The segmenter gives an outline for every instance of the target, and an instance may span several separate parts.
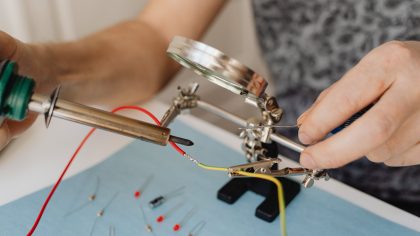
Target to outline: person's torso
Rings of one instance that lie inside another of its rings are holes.
[[[255,0],[253,3],[255,19],[260,45],[272,77],[276,82],[276,89],[280,104],[284,105],[287,122],[295,122],[296,117],[310,105],[320,92],[338,79],[372,49],[387,41],[396,40],[420,40],[420,0]]]
[[[275,83],[279,103],[285,112],[283,124],[295,124],[297,117],[310,106],[322,90],[328,87],[356,64],[365,55],[371,50],[385,42],[393,40],[420,40],[420,0],[254,0],[253,5],[257,32],[262,52],[268,66],[271,76]],[[361,159],[342,168],[329,171],[334,177],[360,189],[420,215],[420,186],[418,182],[420,175],[420,166],[401,168],[389,168],[382,164],[371,163],[366,159]],[[287,136],[296,139],[297,130],[281,130]]]

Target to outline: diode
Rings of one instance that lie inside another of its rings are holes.
[[[134,197],[137,199],[139,199],[141,195],[142,195],[146,188],[149,184],[153,178],[153,175],[150,175],[145,181],[134,193]]]
[[[180,203],[176,205],[170,209],[165,213],[160,215],[156,218],[156,222],[161,223],[168,218],[177,210],[183,206],[184,204],[185,203],[181,202]]]
[[[181,230],[181,229],[188,221],[193,215],[195,211],[195,207],[194,207],[180,220],[182,221],[180,221],[174,225],[172,229],[174,229],[172,230],[176,232],[180,230]]]
[[[161,195],[155,198],[149,202],[149,207],[152,209],[159,207],[161,205],[169,199],[169,198],[177,196],[183,193],[185,186],[179,188],[164,195]]]

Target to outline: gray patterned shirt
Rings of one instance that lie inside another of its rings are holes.
[[[311,105],[321,91],[338,79],[372,49],[387,41],[394,40],[420,40],[420,0],[254,0],[253,5],[259,42],[265,59],[268,65],[271,76],[276,82],[277,97],[280,105],[285,111],[284,123],[291,124],[296,122],[296,118]],[[371,163],[365,158],[345,166],[331,171],[333,177],[357,188],[416,214],[420,216],[420,166],[397,168],[391,168],[381,164]],[[296,130],[285,131],[281,131],[296,139]]]

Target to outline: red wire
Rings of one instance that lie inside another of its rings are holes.
[[[112,112],[116,112],[124,109],[135,110],[142,112],[149,116],[157,125],[161,126],[161,124],[160,122],[151,112],[144,108],[135,106],[122,106],[116,109]],[[185,151],[184,151],[175,143],[171,141],[170,140],[170,145],[179,153],[183,156],[185,155]]]
[[[43,215],[45,210],[49,203],[56,190],[60,184],[67,171],[71,165],[74,160],[77,156],[81,149],[89,138],[94,132],[97,128],[92,128],[83,139],[75,151],[63,170],[58,179],[50,191],[41,208],[36,219],[33,224],[32,228],[30,230],[27,234],[27,236],[31,236],[37,228],[38,225]],[[146,114],[148,116],[159,126],[161,125],[160,121],[148,110],[141,107],[133,106],[122,106],[112,110],[112,114],[113,113],[123,110],[136,110]],[[170,142],[171,146],[178,152],[182,155],[186,153],[178,145],[171,141]]]

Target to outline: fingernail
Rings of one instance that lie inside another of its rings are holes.
[[[303,167],[310,169],[316,169],[316,164],[311,156],[306,153],[302,153],[300,158],[300,162]]]
[[[299,135],[299,140],[304,144],[309,144],[313,143],[313,139],[305,133],[300,131],[299,132],[298,137]]]
[[[307,113],[308,112],[306,112],[302,113],[299,117],[298,116],[297,123],[299,127],[300,125],[305,117]]]

